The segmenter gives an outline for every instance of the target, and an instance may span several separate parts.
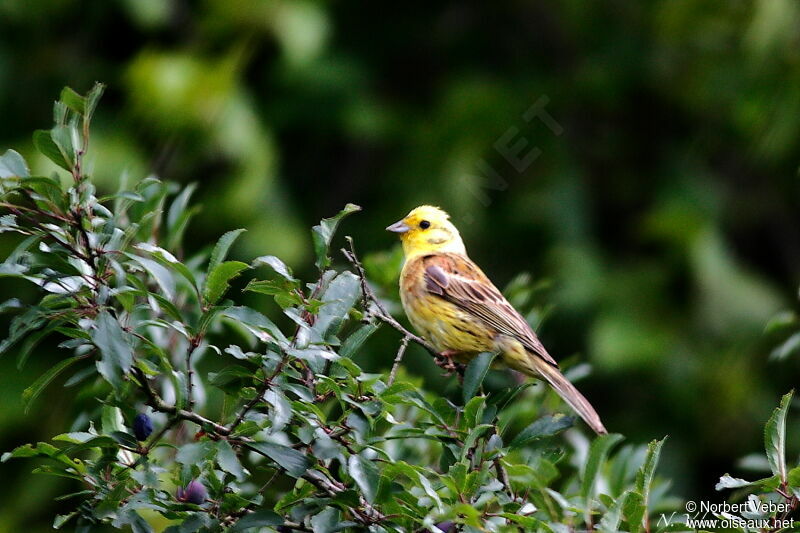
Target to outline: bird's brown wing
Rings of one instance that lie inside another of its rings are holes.
[[[465,256],[448,253],[431,254],[424,258],[425,284],[427,291],[441,297],[468,312],[499,333],[517,339],[531,352],[557,368],[557,363],[548,353],[527,322],[512,306],[479,268]]]

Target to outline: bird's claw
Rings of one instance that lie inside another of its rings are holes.
[[[453,357],[460,352],[450,350],[447,350],[440,352],[433,358],[436,365],[445,370],[446,371],[442,374],[444,377],[448,377],[456,373],[457,373],[460,379],[463,379],[463,372],[464,366],[461,364],[456,362]]]

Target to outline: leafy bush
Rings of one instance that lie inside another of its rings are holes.
[[[266,255],[247,263],[226,259],[242,229],[227,232],[210,248],[185,258],[180,244],[194,211],[190,203],[193,186],[181,188],[150,176],[112,195],[99,197],[83,165],[90,138],[90,122],[103,88],[98,84],[84,97],[66,88],[54,108],[55,128],[34,133],[36,148],[70,175],[31,176],[22,157],[10,149],[0,159],[0,206],[9,213],[0,218],[0,231],[18,234],[19,244],[0,266],[0,274],[38,285],[43,296],[33,305],[11,298],[0,307],[16,313],[0,353],[16,347],[21,366],[45,337],[57,336],[66,355],[23,392],[27,407],[61,374],[72,373],[64,384],[73,396],[97,398],[91,408],[76,415],[71,431],[5,453],[2,459],[39,457],[48,460],[34,471],[74,479],[76,491],[62,497],[76,502],[71,513],[54,518],[54,528],[75,521],[82,532],[101,524],[141,531],[291,530],[325,532],[348,530],[393,531],[569,531],[584,527],[610,531],[639,531],[677,527],[653,522],[654,514],[676,506],[654,474],[664,440],[620,447],[621,435],[604,435],[589,442],[566,415],[545,411],[556,396],[530,383],[487,393],[482,385],[491,357],[477,357],[465,370],[458,398],[423,389],[420,380],[402,372],[402,359],[409,343],[426,344],[394,319],[370,286],[350,240],[345,254],[350,268],[333,268],[332,241],[341,222],[359,209],[351,204],[312,229],[318,277],[300,281],[278,257]],[[768,427],[768,458],[777,471],[771,479],[754,484],[723,477],[723,487],[765,486],[796,502],[796,470],[786,471],[781,430],[789,403],[787,398]],[[393,367],[388,375],[365,373],[353,359],[369,349],[368,338],[386,324],[401,335]],[[281,327],[257,309],[237,303],[229,285],[236,277],[255,271],[267,271],[266,279],[251,279],[243,290],[272,298],[290,327]],[[213,358],[224,368],[205,377],[194,370],[201,358]],[[519,427],[518,417],[539,414]]]

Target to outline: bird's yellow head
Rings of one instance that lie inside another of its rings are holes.
[[[436,252],[446,252],[466,254],[465,247],[457,229],[449,220],[449,214],[437,207],[424,205],[414,209],[403,219],[387,227],[387,230],[399,234],[406,259],[419,255]]]

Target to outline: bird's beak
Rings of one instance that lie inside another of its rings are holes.
[[[400,234],[407,232],[411,229],[403,220],[401,220],[387,227],[386,226],[386,230],[392,232]]]

